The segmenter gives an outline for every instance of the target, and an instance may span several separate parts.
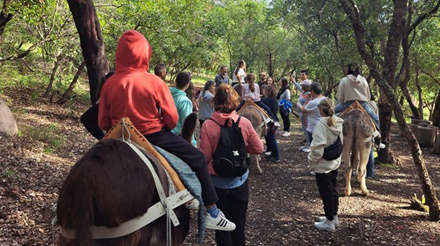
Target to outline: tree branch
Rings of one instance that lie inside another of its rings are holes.
[[[435,6],[432,10],[419,16],[418,18],[411,26],[407,31],[408,35],[409,34],[424,20],[428,18],[434,14],[439,10],[440,6],[440,0],[439,0]]]

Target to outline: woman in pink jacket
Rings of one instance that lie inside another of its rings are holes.
[[[242,176],[228,177],[217,175],[213,168],[213,157],[217,147],[220,137],[221,130],[220,125],[224,125],[225,121],[229,119],[230,126],[232,125],[231,121],[237,122],[239,116],[236,111],[240,102],[240,98],[237,92],[229,84],[221,84],[218,88],[214,100],[215,111],[209,120],[204,121],[201,131],[201,136],[200,149],[205,156],[209,172],[219,199],[217,205],[225,215],[228,218],[236,224],[236,230],[227,232],[225,231],[216,231],[216,242],[218,246],[245,246],[245,223],[248,204],[249,193],[248,180],[249,171],[246,171]],[[263,151],[263,145],[248,119],[241,117],[238,125],[241,129],[246,148],[246,152],[250,154],[261,154]]]

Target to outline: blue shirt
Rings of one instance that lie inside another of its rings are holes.
[[[215,87],[218,88],[221,83],[224,83],[229,84],[229,79],[226,73],[224,78],[223,76],[222,78],[222,74],[218,74],[215,78]]]
[[[238,187],[242,185],[247,179],[249,175],[249,170],[247,170],[242,176],[236,177],[225,177],[218,175],[211,175],[211,177],[213,184],[216,188],[225,189],[233,189]]]

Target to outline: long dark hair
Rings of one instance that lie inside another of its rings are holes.
[[[289,86],[288,81],[286,78],[282,78],[281,81],[281,88],[284,88]]]
[[[255,76],[251,73],[250,73],[246,76],[245,80],[249,85],[249,90],[250,88],[251,92],[254,92],[255,90]],[[250,79],[253,78],[253,80]]]
[[[356,77],[360,74],[360,70],[358,65],[354,63],[350,63],[349,65],[348,63],[347,74],[348,75],[352,75]]]
[[[239,70],[245,63],[245,61],[244,60],[240,60],[237,67],[236,68],[234,72],[235,76],[237,74]],[[245,71],[246,73],[246,70]]]
[[[208,80],[205,84],[202,92],[200,100],[203,101],[203,99],[205,92],[209,90],[210,87],[214,85],[214,82],[212,80]]]

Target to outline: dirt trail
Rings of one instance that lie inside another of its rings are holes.
[[[262,162],[263,175],[250,175],[250,200],[247,225],[247,245],[374,245],[440,245],[440,223],[430,222],[427,214],[408,209],[409,199],[414,193],[421,194],[419,181],[403,138],[395,130],[393,136],[393,150],[402,161],[402,166],[390,167],[376,167],[376,177],[380,180],[368,180],[367,185],[372,193],[367,197],[359,196],[359,184],[353,184],[354,196],[340,198],[340,226],[335,233],[320,232],[313,228],[313,223],[318,216],[323,214],[322,203],[318,193],[314,176],[310,175],[305,154],[297,150],[303,139],[296,119],[292,124],[294,133],[288,138],[279,135],[281,163]],[[50,222],[54,214],[51,209],[57,198],[58,191],[71,166],[84,153],[92,146],[95,140],[87,134],[79,121],[80,115],[88,106],[76,103],[69,108],[62,107],[37,101],[32,103],[25,91],[18,93],[5,90],[8,100],[13,103],[12,110],[16,116],[22,136],[11,139],[0,137],[0,204],[0,245],[52,245],[52,230]],[[433,155],[430,150],[424,148],[424,154],[434,186],[440,187],[440,156]],[[345,182],[342,165],[338,180],[339,190],[342,195]],[[185,245],[196,245],[197,237],[195,230],[187,238]],[[208,232],[204,245],[215,245],[213,232]]]

